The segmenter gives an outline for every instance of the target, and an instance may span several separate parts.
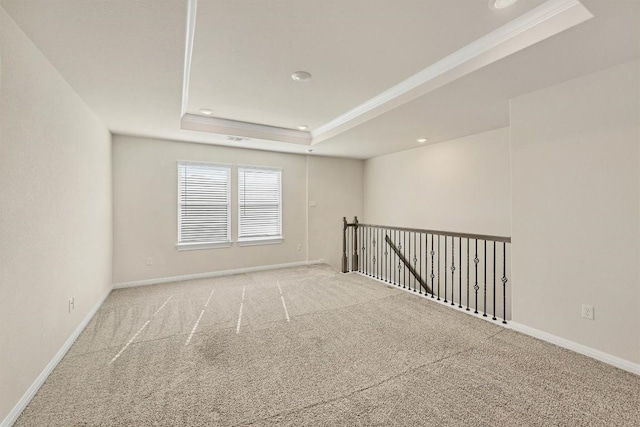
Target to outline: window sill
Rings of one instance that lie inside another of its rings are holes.
[[[269,237],[267,238],[252,238],[238,239],[237,243],[239,247],[240,246],[250,246],[263,245],[280,244],[284,241],[282,237]]]
[[[190,250],[211,249],[216,248],[220,248],[231,247],[232,243],[231,240],[227,242],[219,242],[211,243],[213,242],[193,243],[178,243],[175,245],[177,250],[181,251]]]

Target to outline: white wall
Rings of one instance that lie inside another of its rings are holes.
[[[640,316],[639,241],[640,193],[639,62],[635,61],[514,99],[511,104],[512,144],[513,240],[513,309],[515,321],[636,363],[640,362]],[[595,306],[595,321],[580,318],[582,303]]]
[[[307,156],[125,136],[114,136],[113,153],[114,218],[114,284],[143,280],[321,259],[331,262],[341,254],[341,247],[334,248],[336,238],[341,239],[341,217],[357,211],[362,207],[351,202],[352,195],[361,190],[361,162],[309,158],[311,166],[310,178],[315,182],[309,187],[318,205],[307,219]],[[238,247],[235,242],[230,248],[178,251],[175,247],[177,236],[177,180],[176,160],[191,160],[232,164],[232,241],[237,237],[237,164],[281,167],[283,183],[283,244]],[[339,177],[356,178],[360,178],[351,189],[344,187]],[[312,230],[314,242],[308,246],[307,225],[308,220]],[[326,224],[332,227],[323,233],[316,230]],[[153,258],[153,266],[147,266],[147,257]],[[332,170],[335,177],[324,176]],[[339,268],[339,264],[333,262],[334,267]],[[356,164],[354,171],[349,168]]]
[[[85,317],[111,287],[111,223],[110,134],[5,12],[0,8],[0,190],[0,422],[4,419]],[[68,298],[76,297],[76,310],[68,314]]]
[[[511,227],[511,205],[509,181],[510,167],[509,130],[505,128],[432,145],[370,159],[365,162],[364,197],[364,220],[368,223],[471,233],[509,236]]]
[[[342,267],[342,237],[343,217],[347,218],[348,222],[352,222],[355,215],[362,219],[363,207],[363,173],[364,161],[358,160],[308,156],[308,163],[309,235],[309,259],[323,259],[339,271]]]

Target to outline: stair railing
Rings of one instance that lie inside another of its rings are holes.
[[[506,324],[510,316],[510,291],[508,286],[510,270],[510,237],[475,234],[368,224],[359,223],[356,216],[351,224],[343,217],[343,242],[342,269],[343,273],[356,272],[432,298],[482,316],[497,320],[497,310],[502,309],[502,323]]]

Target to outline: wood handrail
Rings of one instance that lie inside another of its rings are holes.
[[[424,282],[422,278],[415,269],[411,266],[410,262],[406,260],[404,256],[391,240],[388,235],[385,235],[385,241],[409,270],[416,279],[420,284],[425,291],[425,293],[432,293],[427,283]]]
[[[422,233],[436,235],[473,239],[500,242],[511,243],[511,237],[503,236],[487,235],[467,233],[454,232],[438,230],[421,229],[390,226],[379,225],[359,223],[349,223],[345,226],[350,227],[354,226],[361,227],[367,227],[391,230],[395,230],[402,231]]]

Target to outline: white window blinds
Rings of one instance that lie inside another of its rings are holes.
[[[282,239],[281,178],[281,169],[250,167],[238,167],[238,204],[239,212],[238,237],[239,241]]]
[[[185,248],[211,247],[221,244],[230,242],[230,166],[190,162],[178,162],[178,246]]]

